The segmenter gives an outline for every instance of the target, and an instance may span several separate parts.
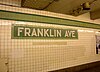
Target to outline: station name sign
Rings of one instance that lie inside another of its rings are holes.
[[[78,34],[77,30],[71,29],[56,28],[51,28],[53,27],[49,28],[51,27],[41,27],[29,25],[21,25],[13,24],[12,27],[11,31],[12,29],[11,33],[12,31],[11,35],[12,33],[11,37],[12,35],[12,39],[78,39]]]

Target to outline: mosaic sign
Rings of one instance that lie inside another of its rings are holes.
[[[37,27],[30,25],[12,25],[12,34],[11,32],[12,36],[12,39],[46,39],[44,38],[51,39],[78,39],[78,34],[77,30],[71,29],[67,29],[53,28],[43,27],[39,27],[35,26]]]

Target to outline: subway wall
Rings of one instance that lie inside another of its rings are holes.
[[[21,21],[2,19],[0,19],[0,58],[4,58],[8,60],[8,68],[9,72],[46,72],[59,69],[65,68],[78,65],[92,62],[100,60],[100,55],[98,54],[96,54],[96,40],[95,35],[100,35],[100,34],[96,32],[100,30],[99,29],[91,28],[80,27],[74,26],[70,26],[61,24],[59,25],[47,23],[41,23],[33,22]],[[11,33],[12,29],[11,31],[12,24],[18,24],[31,25],[35,27],[36,26],[48,27],[53,28],[53,27],[57,28],[70,29],[76,29],[78,32],[78,39],[41,39],[12,39],[11,36],[12,35]],[[70,19],[75,20],[75,17],[69,16],[53,13],[42,11],[38,11],[29,9],[4,6],[0,6],[0,10],[3,10],[17,12],[35,14],[49,16],[57,17],[62,18],[66,18]],[[99,20],[97,21],[92,21],[87,19],[86,18],[86,22],[95,23],[99,24]],[[76,18],[77,20],[81,20],[82,19]],[[81,24],[83,22],[78,22]],[[85,20],[85,18],[84,17],[83,21]]]

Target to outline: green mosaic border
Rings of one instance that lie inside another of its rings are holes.
[[[0,10],[0,19],[7,20],[21,21],[30,22],[42,23],[47,24],[51,24],[60,25],[69,26],[82,27],[87,28],[100,29],[100,25],[98,24],[86,22],[79,21],[67,19],[54,17],[40,15],[32,14],[17,12],[2,10]]]

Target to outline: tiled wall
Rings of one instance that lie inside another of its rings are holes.
[[[33,39],[11,39],[11,25],[19,22],[14,21],[2,20],[1,20],[0,21],[0,58],[4,58],[8,59],[8,64],[9,72],[45,72],[53,70],[58,69],[64,68],[72,66],[86,63],[98,60],[100,60],[98,55],[95,54],[95,32],[87,32],[79,31],[78,34],[79,38],[75,40],[52,40],[54,39],[49,40],[43,39],[39,40]],[[83,28],[72,27],[53,25],[45,24],[45,25],[41,23],[42,24],[36,23],[29,23],[23,22],[29,25],[38,25],[55,27],[64,28],[73,28],[78,30],[81,29],[85,29]],[[20,22],[18,23],[23,23],[21,22]],[[89,30],[88,28],[87,30]]]

